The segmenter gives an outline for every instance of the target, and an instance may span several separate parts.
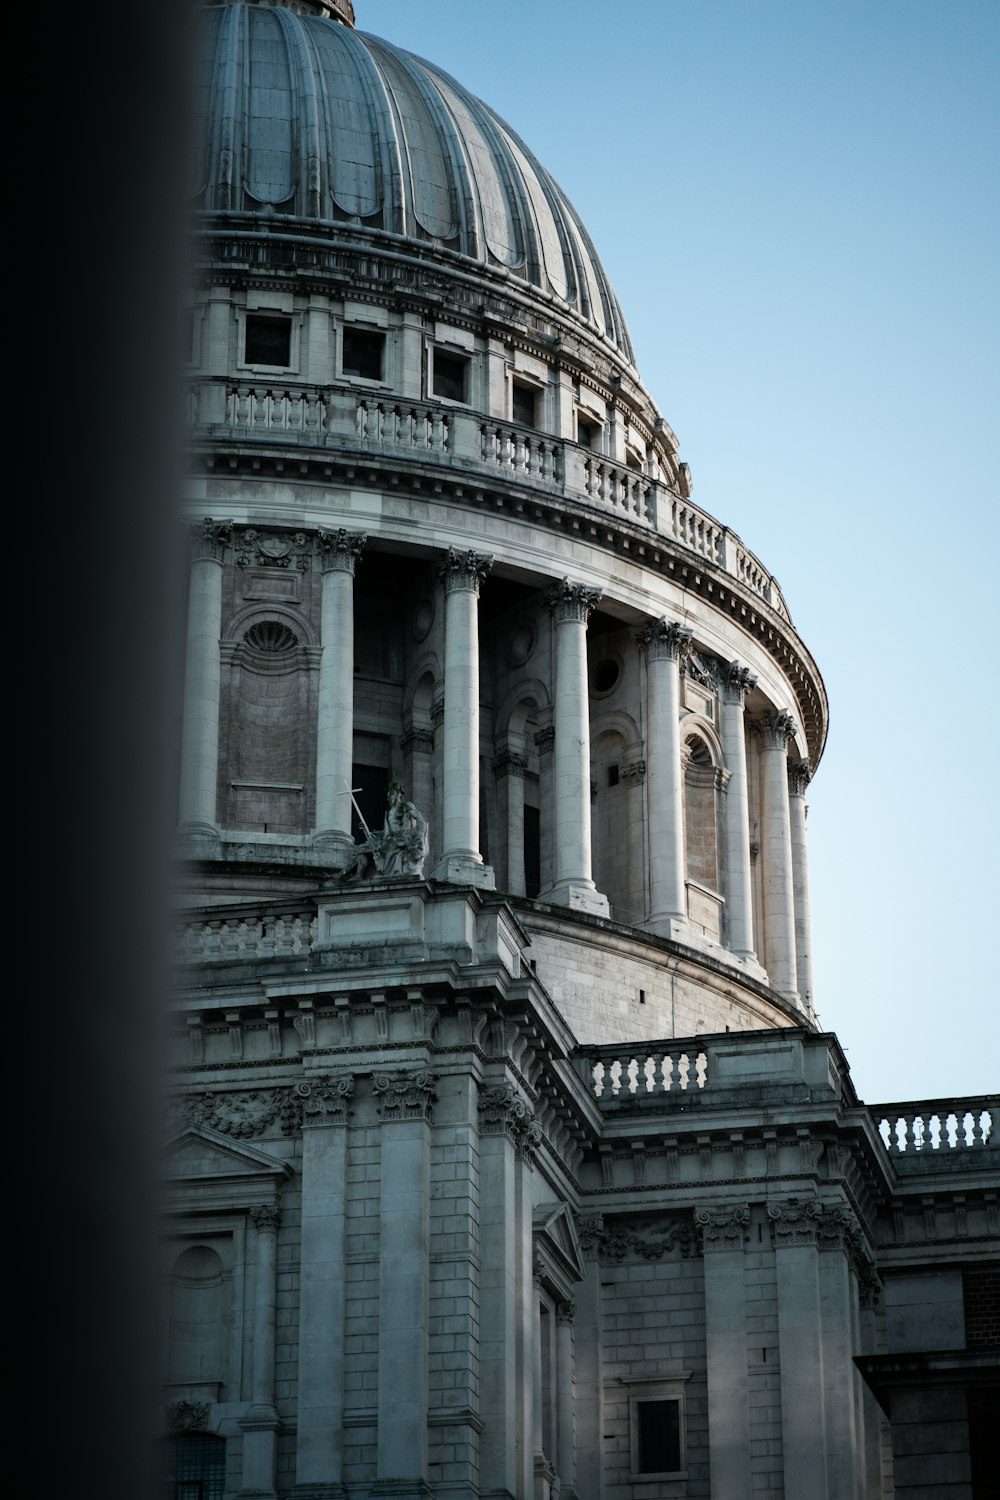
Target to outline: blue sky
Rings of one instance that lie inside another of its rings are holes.
[[[581,212],[621,299],[643,378],[692,465],[697,502],[734,529],[779,579],[796,625],[819,664],[831,699],[831,736],[808,796],[817,1000],[822,1022],[845,1046],[858,1093],[873,1102],[1000,1091],[997,639],[1000,486],[997,459],[1000,227],[1000,5],[969,0],[572,0],[355,0],[359,26],[435,61],[484,99],[524,137]]]

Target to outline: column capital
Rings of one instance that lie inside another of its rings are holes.
[[[804,796],[812,775],[811,765],[808,760],[790,763],[788,767],[788,779],[790,796]]]
[[[347,1074],[336,1077],[319,1077],[297,1083],[293,1090],[295,1104],[301,1109],[301,1123],[303,1128],[348,1124],[355,1081],[353,1075]]]
[[[511,1084],[482,1087],[479,1092],[478,1109],[481,1119],[481,1128],[484,1134],[505,1134],[515,1147],[517,1155],[530,1163],[542,1139],[542,1131],[531,1109]]]
[[[701,1235],[704,1252],[743,1250],[747,1242],[749,1229],[749,1207],[745,1204],[694,1209],[694,1222]]]
[[[233,531],[233,522],[215,522],[212,517],[205,516],[200,522],[190,524],[187,528],[192,561],[209,560],[222,564],[225,547],[232,543]]]
[[[603,595],[603,590],[590,588],[581,583],[574,582],[565,576],[545,597],[545,604],[553,613],[557,623],[572,622],[585,624],[593,610]]]
[[[320,528],[317,534],[317,542],[322,572],[346,572],[353,576],[356,562],[360,559],[367,540],[367,535],[350,533],[342,527],[334,531]]]
[[[280,1222],[280,1211],[276,1205],[254,1205],[249,1208],[250,1216],[258,1232],[277,1232]]]
[[[733,660],[722,666],[719,674],[723,700],[724,702],[742,706],[746,693],[756,686],[757,677],[737,660]]]
[[[786,713],[766,714],[761,721],[761,731],[764,747],[770,749],[785,751],[789,742],[796,732],[796,725],[792,716]]]
[[[504,750],[497,754],[492,763],[492,769],[499,775],[505,775],[523,777],[528,767],[528,762],[526,757],[510,750]]]
[[[379,1115],[383,1123],[400,1121],[423,1120],[429,1121],[433,1103],[437,1097],[433,1087],[437,1077],[424,1070],[411,1073],[376,1073],[371,1080]]]
[[[646,649],[649,660],[669,660],[681,662],[690,650],[693,632],[676,622],[663,617],[658,620],[650,623],[635,635],[637,642]]]
[[[802,1199],[792,1198],[783,1202],[768,1202],[767,1215],[771,1225],[776,1248],[792,1246],[816,1245],[818,1222],[823,1212],[823,1207],[818,1199]]]
[[[555,737],[555,727],[551,725],[538,731],[533,738],[539,755],[551,753],[554,749]]]
[[[399,738],[400,749],[405,753],[420,753],[429,754],[433,753],[434,743],[433,728],[423,728],[415,726],[409,726]]]
[[[450,546],[446,559],[438,566],[438,575],[445,587],[445,592],[466,591],[478,595],[481,583],[493,566],[494,558],[470,550],[463,552]]]

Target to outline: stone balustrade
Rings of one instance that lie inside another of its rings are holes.
[[[595,1095],[599,1102],[632,1099],[689,1090],[703,1089],[708,1082],[708,1058],[698,1041],[676,1041],[654,1045],[654,1050],[626,1046],[601,1049],[600,1055],[590,1061]]]
[[[994,1131],[1000,1099],[1000,1095],[988,1095],[979,1098],[914,1101],[870,1106],[870,1112],[885,1145],[893,1156],[924,1154],[926,1161],[938,1154],[997,1145]]]
[[[227,919],[193,921],[180,926],[174,933],[174,956],[179,963],[229,962],[293,956],[310,952],[316,940],[317,920],[315,910],[262,916],[234,914]]]
[[[776,581],[730,530],[656,479],[555,437],[429,401],[410,401],[391,396],[360,396],[350,387],[301,385],[294,382],[228,382],[193,380],[185,393],[185,421],[194,432],[220,438],[274,442],[424,457],[435,463],[459,464],[463,472],[479,469],[487,483],[491,477],[538,486],[672,538],[682,548],[720,568],[786,619],[790,618]]]

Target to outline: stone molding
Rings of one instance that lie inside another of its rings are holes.
[[[432,730],[436,730],[443,723],[445,708],[444,699],[440,698],[433,703],[430,712],[430,717],[432,725]]]
[[[257,1232],[277,1231],[280,1224],[280,1209],[274,1205],[255,1205],[250,1207],[249,1213]]]
[[[186,1125],[203,1126],[234,1139],[247,1139],[262,1135],[278,1119],[284,1132],[297,1128],[296,1112],[291,1103],[292,1090],[282,1087],[266,1089],[217,1092],[213,1090],[176,1097],[168,1103],[168,1110],[175,1126]]]
[[[557,1301],[556,1306],[556,1319],[558,1324],[565,1324],[572,1325],[575,1319],[576,1307],[574,1299],[565,1299]]]
[[[596,1258],[603,1264],[621,1264],[630,1254],[648,1261],[659,1261],[664,1255],[677,1252],[683,1260],[698,1257],[701,1247],[694,1226],[686,1219],[665,1216],[652,1221],[627,1224],[606,1221],[603,1215],[579,1216],[576,1225],[582,1251],[590,1258]]]
[[[646,761],[641,758],[629,764],[620,767],[620,778],[634,785],[639,785],[646,776]]]
[[[308,1128],[347,1124],[351,1112],[350,1107],[353,1098],[355,1079],[351,1073],[334,1077],[325,1076],[303,1081],[295,1085],[292,1092],[299,1112],[299,1123],[302,1128]]]
[[[301,531],[290,534],[276,531],[260,531],[254,528],[247,528],[240,533],[235,552],[235,560],[238,566],[283,569],[307,573],[311,565],[310,553],[311,545],[309,536]]]
[[[712,1208],[695,1208],[693,1216],[695,1225],[701,1236],[703,1251],[709,1252],[743,1250],[748,1242],[749,1226],[749,1207],[746,1203]]]
[[[364,534],[353,534],[342,528],[333,531],[320,528],[317,534],[316,542],[321,564],[321,569],[324,574],[331,572],[345,572],[354,575],[356,563],[361,556],[368,537]]]
[[[764,748],[780,751],[785,751],[789,742],[795,734],[796,726],[793,717],[786,713],[766,714],[759,724]]]
[[[466,591],[478,595],[481,584],[492,567],[494,560],[493,556],[478,554],[472,550],[462,552],[451,546],[445,560],[439,565],[438,574],[445,587],[445,592]]]
[[[736,660],[732,660],[721,669],[720,677],[723,700],[730,704],[743,705],[746,693],[753,689],[757,683],[757,678],[751,671]]]
[[[690,650],[685,657],[684,668],[686,676],[713,694],[717,694],[719,690],[719,664],[715,659]]]
[[[804,796],[811,779],[811,766],[808,760],[789,763],[788,770],[789,793],[793,796]]]
[[[556,623],[579,623],[586,624],[591,614],[603,595],[603,590],[592,588],[564,577],[545,597],[545,606],[553,612]]]
[[[399,737],[399,747],[405,754],[414,753],[432,754],[434,747],[434,737],[432,729],[424,729],[412,727]]]
[[[186,1400],[177,1400],[169,1404],[166,1409],[167,1425],[174,1432],[194,1431],[206,1428],[209,1417],[210,1402],[194,1402]]]
[[[554,750],[555,732],[555,727],[551,725],[538,731],[533,738],[539,755],[550,753]]]
[[[375,1073],[372,1078],[372,1087],[379,1116],[383,1123],[418,1120],[429,1121],[433,1105],[437,1097],[433,1087],[437,1077],[424,1069],[413,1073]]]
[[[200,560],[210,560],[222,564],[225,548],[232,543],[233,533],[233,522],[215,522],[212,517],[205,516],[201,522],[192,524],[187,527],[192,562]]]
[[[486,1134],[505,1134],[515,1147],[517,1156],[531,1163],[542,1140],[542,1131],[531,1108],[512,1085],[480,1086],[478,1105],[481,1133]]]
[[[668,660],[683,663],[691,647],[693,631],[663,617],[636,633],[635,638],[638,644],[646,649],[648,661]]]
[[[499,775],[504,776],[509,775],[523,778],[528,767],[528,761],[526,757],[511,751],[503,751],[496,756],[492,763],[492,769]]]

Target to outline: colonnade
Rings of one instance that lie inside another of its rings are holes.
[[[552,747],[552,856],[538,899],[601,916],[610,915],[607,896],[596,889],[592,868],[589,695],[586,626],[602,592],[565,577],[545,598],[554,626],[554,715],[546,732]],[[479,593],[493,558],[452,548],[438,570],[445,601],[443,734],[439,855],[433,878],[492,890],[496,881],[479,848],[480,778]],[[810,771],[807,762],[789,763],[788,750],[796,725],[788,713],[770,713],[760,721],[760,924],[764,935],[762,960],[772,987],[811,1011],[813,1002],[804,796]],[[661,617],[636,635],[646,659],[648,876],[648,931],[682,941],[692,938],[687,922],[681,684],[693,632],[676,621]],[[318,532],[317,549],[322,569],[321,646],[317,716],[315,843],[328,852],[331,866],[344,869],[353,857],[349,790],[353,758],[354,576],[367,539],[342,529]],[[217,834],[216,803],[218,768],[222,564],[233,526],[206,518],[193,532],[181,778],[181,829],[188,833]],[[722,807],[727,940],[730,951],[743,960],[756,961],[750,805],[744,722],[746,696],[757,684],[747,667],[734,660],[719,669],[720,731],[728,778]],[[508,818],[524,864],[516,817]]]

